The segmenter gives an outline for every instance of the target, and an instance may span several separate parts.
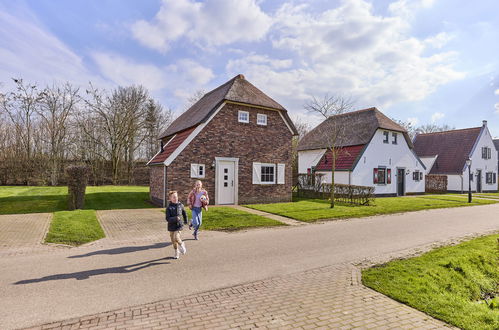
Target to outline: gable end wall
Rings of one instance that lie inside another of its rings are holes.
[[[277,111],[266,110],[234,104],[226,104],[198,135],[177,157],[168,168],[167,190],[177,190],[181,201],[186,203],[187,196],[197,179],[190,177],[190,163],[204,164],[206,169],[205,178],[201,179],[210,196],[210,204],[216,204],[215,187],[215,167],[211,167],[217,157],[239,158],[239,187],[238,204],[250,203],[283,202],[291,201],[291,183],[292,179],[291,162],[291,148],[292,134],[280,115]],[[285,184],[257,185],[252,184],[252,162],[273,163],[282,163],[286,164],[285,175]],[[238,123],[238,110],[250,112],[250,124]],[[267,126],[261,126],[256,124],[257,113],[267,114]]]

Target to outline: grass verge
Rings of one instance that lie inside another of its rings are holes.
[[[229,207],[220,207],[210,207],[208,211],[203,211],[203,222],[201,228],[206,230],[227,231],[234,231],[244,229],[259,227],[286,226],[287,225],[278,221],[261,216],[242,211]],[[186,207],[187,216],[191,220],[192,214],[190,209]]]
[[[361,275],[363,284],[390,297],[453,325],[465,329],[499,329],[499,247],[498,242],[499,236],[497,234],[476,239],[453,246],[440,248],[415,258],[394,261],[384,265],[364,270]]]
[[[283,216],[302,221],[309,222],[324,219],[334,219],[364,217],[377,215],[398,213],[430,209],[492,204],[496,203],[496,201],[474,199],[470,205],[464,198],[443,195],[441,196],[402,197],[382,198],[376,199],[375,204],[368,206],[357,206],[337,204],[332,210],[328,201],[315,199],[298,199],[294,202],[289,203],[259,204],[246,205],[247,207]]]
[[[0,214],[15,214],[38,213],[54,212],[67,210],[67,187],[41,187],[19,186],[2,186],[0,189]],[[124,209],[147,208],[155,207],[148,202],[149,196],[149,187],[139,186],[88,186],[86,190],[85,205],[85,209],[103,210],[114,209]]]
[[[97,219],[95,210],[76,210],[74,211],[59,211],[54,213],[50,228],[45,240],[48,243],[54,243],[71,245],[76,246],[96,240],[106,237]]]

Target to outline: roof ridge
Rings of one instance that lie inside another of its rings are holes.
[[[468,128],[456,129],[444,131],[435,132],[425,133],[421,133],[417,134],[417,136],[426,135],[442,134],[445,133],[461,131],[471,130],[480,129],[483,127],[481,126],[479,127],[474,127]]]
[[[342,113],[334,115],[330,115],[327,119],[335,117],[343,116],[344,115],[357,113],[361,112],[365,112],[375,110],[380,111],[375,107],[371,107],[369,108],[362,109],[351,111],[349,111]]]
[[[230,84],[234,85],[232,84],[235,82],[236,78],[243,78],[244,80],[244,76],[241,74],[239,74],[237,75],[225,83],[204,94],[202,98],[208,95],[213,93],[213,92],[222,88]],[[231,86],[230,88],[227,90],[230,90]]]

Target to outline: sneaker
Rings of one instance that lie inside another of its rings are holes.
[[[174,258],[175,259],[179,259],[180,253],[179,255],[179,251],[180,250],[176,249],[174,255],[173,259]]]
[[[193,234],[194,240],[198,240],[198,235],[197,234]]]
[[[192,230],[193,227],[192,224],[189,224],[189,230]]]
[[[179,247],[179,249],[180,253],[185,254],[186,254],[186,250],[187,252],[186,248],[185,243],[184,241]]]

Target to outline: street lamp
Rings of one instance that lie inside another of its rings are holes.
[[[468,166],[469,174],[469,184],[468,199],[468,203],[471,203],[472,199],[471,186],[471,166],[472,162],[470,158],[469,157],[466,161],[466,165]]]

